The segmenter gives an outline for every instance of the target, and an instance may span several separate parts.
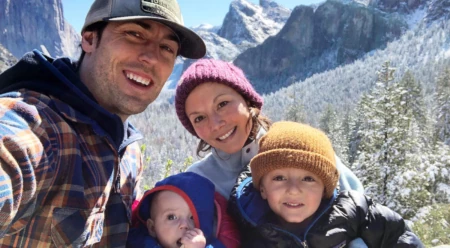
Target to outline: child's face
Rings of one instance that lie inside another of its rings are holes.
[[[283,168],[281,169],[274,170],[264,176],[261,180],[260,188],[262,198],[267,200],[270,207],[275,214],[290,223],[300,223],[309,217],[313,215],[318,208],[322,199],[324,189],[324,185],[321,179],[311,172],[302,169],[290,168]]]
[[[220,83],[209,82],[211,83],[204,83],[196,87],[189,95],[186,100],[185,106],[186,114],[199,137],[211,146],[230,154],[239,151],[244,145],[250,133],[252,127],[250,110],[244,98],[232,88]]]
[[[147,220],[147,227],[151,236],[156,237],[159,243],[166,248],[177,248],[181,246],[180,240],[186,231],[194,228],[194,221],[188,205],[182,197],[176,193],[171,191],[163,191],[158,193],[153,200],[151,210],[151,219]]]

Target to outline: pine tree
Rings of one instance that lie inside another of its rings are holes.
[[[399,87],[402,87],[407,93],[402,95],[402,101],[404,105],[405,114],[416,120],[422,130],[427,126],[427,120],[424,101],[423,97],[422,88],[421,84],[417,81],[415,79],[411,72],[407,71],[399,83]]]
[[[339,117],[338,115],[331,105],[327,105],[324,112],[321,117],[319,123],[319,128],[326,133],[331,141],[336,154],[341,160],[347,162],[348,160],[348,139],[347,141],[348,132],[346,132],[345,127],[343,122],[343,118]]]
[[[400,82],[394,82],[394,70],[387,61],[378,74],[378,80],[372,92],[362,99],[359,108],[359,129],[356,136],[360,140],[357,149],[357,157],[354,163],[353,168],[365,186],[367,192],[380,202],[408,217],[412,217],[420,208],[431,201],[430,187],[425,173],[426,165],[423,154],[427,152],[427,144],[423,143],[424,137],[420,127],[422,123],[417,120],[423,120],[424,112],[420,112],[423,108],[421,101],[415,101],[422,98],[421,89],[414,84],[413,76],[409,75]],[[354,127],[351,141],[355,141],[355,131]],[[421,117],[416,119],[415,116]]]
[[[391,174],[391,166],[390,155],[392,146],[390,146],[392,139],[389,135],[392,131],[391,127],[392,111],[395,105],[392,101],[393,94],[388,94],[390,89],[390,84],[394,79],[393,74],[396,70],[390,67],[390,62],[385,62],[378,74],[378,80],[372,92],[365,97],[361,103],[360,110],[362,111],[360,116],[362,124],[358,133],[361,138],[358,150],[358,157],[354,165],[356,172],[366,189],[367,193],[377,199],[384,204],[390,198],[387,186]]]
[[[362,139],[362,133],[361,129],[364,123],[364,118],[365,114],[364,110],[364,106],[368,105],[368,96],[365,94],[363,94],[360,101],[357,106],[355,112],[349,115],[348,120],[349,129],[348,140],[348,160],[350,167],[353,167],[353,164],[358,156],[361,150],[360,146]]]
[[[297,122],[303,122],[303,124],[306,120],[306,117],[303,105],[302,104],[298,98],[296,97],[297,93],[296,94],[296,90],[294,87],[292,95],[288,96],[291,100],[291,102],[287,107],[284,113],[284,119],[287,120]]]
[[[450,69],[446,69],[439,78],[437,82],[435,97],[436,104],[436,108],[435,112],[437,116],[436,115],[435,134],[435,144],[437,140],[443,142],[447,145],[450,145]]]
[[[404,156],[401,160],[397,160],[397,164],[395,164],[395,171],[392,178],[388,182],[388,187],[391,192],[391,198],[388,205],[393,208],[405,218],[409,219],[413,217],[421,207],[432,203],[433,198],[431,180],[427,175],[426,170],[430,166],[428,162],[429,146],[423,142],[423,133],[415,119],[414,118],[410,123],[405,141],[400,143],[403,145],[403,150],[400,156]]]
[[[329,135],[331,130],[335,127],[332,126],[335,125],[336,115],[336,114],[331,105],[329,104],[328,104],[325,109],[323,113],[320,118],[319,123],[319,128],[328,135]]]
[[[441,203],[450,204],[450,147],[442,142],[437,142],[432,148],[432,153],[431,151],[426,159],[427,163],[426,170],[427,179],[430,185],[433,197],[433,201],[437,203]]]

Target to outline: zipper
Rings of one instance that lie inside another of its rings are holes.
[[[323,215],[327,212],[330,207],[331,209],[332,204],[336,198],[336,194],[334,194],[332,198],[330,200],[326,208],[321,212],[319,216],[317,216],[314,220],[309,226],[306,231],[304,235],[303,240],[295,235],[289,232],[279,228],[271,224],[270,225],[275,229],[288,235],[292,237],[300,243],[304,248],[308,248],[309,247],[306,240],[306,237],[309,231],[322,216]]]
[[[319,216],[317,216],[314,220],[309,226],[306,231],[304,235],[304,245],[306,245],[305,248],[307,248],[306,237],[309,231],[315,224],[331,207],[337,196],[337,194],[336,189],[326,208],[321,212]]]
[[[308,248],[308,246],[306,240],[300,243],[302,244],[304,248]]]
[[[118,157],[117,171],[116,174],[117,172],[115,179],[113,183],[114,187],[113,192],[118,193],[120,193],[121,185],[120,181],[121,177],[120,163],[121,161],[120,157]]]

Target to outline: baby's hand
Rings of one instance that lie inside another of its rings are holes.
[[[206,244],[206,240],[201,230],[196,228],[187,231],[181,239],[181,243],[184,244],[180,247],[182,248],[205,248]]]

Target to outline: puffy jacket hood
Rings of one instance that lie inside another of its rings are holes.
[[[107,111],[97,103],[95,99],[88,89],[80,79],[75,69],[75,65],[69,58],[61,58],[55,59],[44,55],[40,52],[35,50],[24,55],[18,63],[7,70],[0,75],[0,94],[22,89],[26,89],[57,97],[81,113],[99,124],[102,129],[108,133],[117,149],[122,146],[123,147],[132,140],[140,139],[142,136],[133,126],[128,123],[124,124],[118,116]]]
[[[195,173],[189,172],[184,172],[168,177],[157,183],[154,188],[145,193],[135,211],[137,211],[138,220],[145,225],[146,220],[150,218],[150,208],[153,197],[156,192],[167,190],[172,191],[180,195],[187,203],[193,216],[195,227],[201,229],[207,239],[207,243],[211,242],[214,235],[213,231],[214,219],[214,214],[215,210],[214,205],[214,196],[215,188],[213,183],[209,180]]]

